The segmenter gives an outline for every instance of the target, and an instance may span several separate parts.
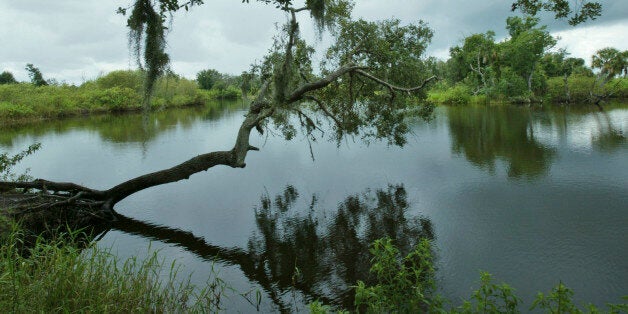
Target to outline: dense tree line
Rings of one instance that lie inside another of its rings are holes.
[[[241,96],[247,98],[249,94],[255,94],[259,90],[261,83],[260,77],[253,72],[244,71],[241,75],[232,75],[220,72],[214,69],[206,69],[198,72],[196,78],[199,88],[210,91],[218,98],[223,99],[235,99]]]
[[[510,17],[505,21],[509,36],[501,41],[495,40],[495,31],[473,34],[464,38],[461,44],[450,49],[450,58],[446,61],[432,59],[430,63],[431,70],[445,79],[440,86],[440,91],[447,90],[451,97],[444,100],[463,103],[467,101],[471,95],[479,95],[489,99],[503,100],[513,102],[525,102],[546,100],[565,102],[596,100],[610,96],[614,91],[606,86],[609,81],[620,76],[625,76],[628,63],[628,51],[622,52],[614,48],[605,48],[598,51],[592,58],[591,67],[586,67],[584,59],[569,57],[570,53],[564,49],[553,49],[558,41],[552,36],[544,25],[539,25],[538,17]]]

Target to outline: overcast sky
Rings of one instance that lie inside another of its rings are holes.
[[[24,64],[31,63],[40,68],[46,79],[54,78],[59,81],[78,84],[112,70],[136,68],[128,48],[126,19],[114,12],[120,6],[127,7],[131,0],[0,0],[0,71],[10,70],[21,82],[28,80]],[[242,4],[240,0],[205,0],[206,4],[175,15],[168,39],[168,51],[174,71],[192,79],[199,70],[213,68],[226,73],[238,74],[248,69],[250,64],[260,59],[268,49],[276,32],[275,23],[285,21],[286,17],[272,6],[266,6],[258,3]],[[379,20],[394,17],[408,24],[422,19],[433,29],[435,34],[427,54],[446,60],[450,46],[458,45],[466,35],[494,30],[499,40],[506,38],[505,20],[510,15],[510,0],[357,0],[353,16],[371,20]],[[563,21],[554,21],[551,16],[543,16],[541,22],[548,25],[553,34],[562,37],[557,46],[566,48],[576,57],[580,57],[590,62],[590,57],[596,50],[610,46],[623,50],[628,49],[628,0],[601,0],[604,7],[603,16],[598,20],[573,28]],[[323,46],[326,40],[316,41],[313,32],[313,24],[307,17],[300,22],[305,37],[313,39],[314,45]]]

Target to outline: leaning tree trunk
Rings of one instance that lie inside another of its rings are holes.
[[[68,220],[78,222],[78,226],[92,225],[98,222],[115,220],[114,205],[130,195],[148,188],[187,179],[192,175],[218,165],[222,165],[238,168],[245,167],[245,159],[249,150],[259,150],[249,144],[249,137],[252,129],[258,126],[261,121],[271,115],[273,110],[265,100],[264,95],[269,85],[265,85],[259,97],[252,103],[248,112],[239,129],[234,146],[230,151],[218,151],[199,155],[173,167],[140,176],[121,183],[107,190],[96,190],[73,183],[56,182],[40,179],[28,182],[0,182],[0,192],[4,191],[0,198],[0,206],[4,209],[3,214],[14,220],[24,221],[29,229],[40,229],[35,226],[40,225],[61,225]]]
[[[284,92],[279,99],[280,103],[266,101],[266,95],[270,85],[268,81],[264,84],[258,96],[252,103],[239,129],[233,148],[227,151],[218,151],[199,155],[173,167],[140,176],[121,183],[107,190],[96,190],[73,183],[56,182],[40,179],[28,182],[0,182],[0,192],[10,190],[9,194],[0,194],[0,207],[7,209],[3,213],[16,221],[25,218],[34,221],[34,225],[45,224],[49,216],[61,226],[70,219],[78,223],[79,227],[93,225],[97,223],[115,220],[114,205],[134,193],[156,186],[187,179],[192,175],[219,165],[223,165],[235,168],[244,168],[247,153],[252,150],[260,150],[249,143],[251,131],[255,128],[261,132],[260,123],[275,112],[275,108],[282,107],[305,100],[312,100],[317,103],[323,114],[333,120],[339,128],[343,127],[337,116],[333,115],[322,103],[307,93],[324,88],[346,74],[359,75],[387,88],[392,92],[400,92],[409,93],[421,90],[428,83],[437,78],[433,75],[418,86],[409,88],[398,87],[376,77],[365,71],[366,67],[350,64],[341,67],[316,81],[304,83],[296,88],[290,93]]]

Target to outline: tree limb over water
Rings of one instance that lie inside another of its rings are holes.
[[[37,198],[22,198],[11,203],[13,210],[52,210],[58,207],[79,206],[104,219],[112,219],[114,205],[130,195],[148,188],[187,179],[192,175],[220,165],[236,168],[245,168],[247,153],[252,150],[260,150],[250,144],[251,129],[263,130],[271,119],[287,139],[293,138],[299,128],[307,138],[313,137],[312,131],[322,123],[318,117],[324,117],[333,122],[336,135],[333,139],[339,140],[346,136],[360,135],[365,138],[387,138],[391,144],[404,145],[407,129],[400,109],[406,108],[410,100],[422,97],[421,90],[436,77],[426,78],[422,70],[421,56],[433,34],[424,24],[403,26],[396,20],[378,23],[350,20],[349,14],[351,7],[347,1],[326,1],[329,11],[325,16],[328,24],[333,21],[340,26],[337,35],[338,42],[326,53],[336,66],[323,65],[320,70],[321,75],[315,75],[311,65],[311,56],[314,50],[300,38],[297,17],[298,12],[313,11],[311,7],[293,8],[287,3],[281,8],[288,12],[290,18],[281,35],[277,37],[272,51],[256,69],[265,82],[257,98],[252,102],[235,138],[235,142],[231,150],[211,152],[199,155],[172,167],[136,177],[105,190],[96,190],[73,183],[56,182],[40,179],[28,182],[0,182],[0,190],[20,189],[31,193],[36,192]],[[354,77],[365,77],[359,92],[349,89],[347,83]],[[353,54],[355,45],[367,47],[368,52]],[[290,116],[308,117],[296,123]],[[305,113],[321,113],[315,120]],[[144,49],[150,49],[148,43]],[[395,96],[400,91],[403,95]],[[366,39],[361,35],[367,33]]]
[[[114,205],[128,196],[148,188],[187,179],[192,175],[220,165],[244,169],[247,153],[252,150],[260,150],[250,144],[251,129],[262,131],[272,123],[286,139],[293,139],[299,131],[309,140],[317,138],[313,131],[321,128],[322,124],[329,123],[335,134],[329,139],[339,141],[348,136],[361,138],[367,142],[372,139],[385,140],[391,145],[404,146],[408,129],[405,118],[412,113],[430,116],[430,110],[405,110],[418,104],[425,96],[425,86],[437,78],[429,74],[422,56],[434,33],[422,22],[405,26],[397,19],[374,22],[351,19],[353,3],[348,0],[307,0],[305,7],[293,7],[292,0],[259,0],[286,12],[289,19],[275,39],[269,53],[253,69],[264,83],[256,99],[252,102],[236,136],[232,150],[211,152],[199,155],[172,167],[136,177],[105,190],[97,190],[72,183],[54,182],[40,179],[28,182],[0,182],[0,191],[18,189],[32,197],[16,198],[6,203],[17,213],[32,210],[56,210],[60,208],[80,208],[90,217],[106,220],[114,219]],[[168,62],[168,56],[165,52],[165,35],[167,16],[178,10],[202,4],[201,0],[182,2],[175,0],[135,0],[128,21],[131,45],[140,61],[143,52],[147,78],[146,93],[149,98],[154,81],[164,70]],[[326,52],[326,57],[318,69],[314,70],[311,59],[316,49],[300,37],[300,30],[297,16],[308,11],[321,32],[327,29],[334,38],[334,42]],[[125,15],[127,9],[119,9]]]

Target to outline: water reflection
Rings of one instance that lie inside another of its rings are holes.
[[[53,134],[58,135],[69,133],[76,130],[96,132],[103,141],[114,143],[137,143],[146,144],[152,141],[162,133],[176,127],[185,130],[190,128],[200,121],[210,121],[217,120],[234,111],[242,108],[244,104],[240,101],[227,101],[216,103],[210,103],[205,106],[166,110],[153,112],[146,117],[140,113],[133,113],[98,115],[46,121],[16,126],[0,128],[0,146],[12,147],[15,141],[21,136],[33,137],[35,142],[41,137]]]
[[[434,239],[433,227],[429,219],[422,217],[408,217],[407,193],[403,185],[389,185],[386,189],[369,190],[361,194],[346,197],[328,219],[322,213],[327,212],[317,207],[317,197],[313,195],[307,208],[297,208],[296,204],[299,197],[298,189],[287,185],[283,193],[272,198],[266,195],[261,198],[260,204],[255,210],[257,229],[251,236],[247,248],[227,247],[212,244],[190,232],[151,224],[123,216],[112,227],[117,230],[149,239],[174,244],[207,261],[217,261],[229,265],[238,266],[248,280],[258,284],[264,289],[270,299],[283,311],[289,311],[295,300],[295,292],[306,301],[317,299],[327,303],[349,308],[353,307],[353,294],[351,287],[359,280],[369,280],[369,258],[368,248],[373,240],[386,236],[391,237],[405,254],[423,237]]]
[[[528,112],[521,112],[528,109],[520,109],[503,106],[496,107],[474,107],[468,108],[448,107],[447,112],[452,141],[452,151],[457,154],[462,154],[472,163],[493,173],[497,159],[503,159],[508,165],[508,176],[512,178],[528,177],[533,178],[546,174],[552,161],[556,154],[555,150],[539,143],[535,137],[535,133],[532,127],[534,117]]]
[[[598,130],[598,134],[594,135],[592,139],[593,147],[602,152],[611,153],[625,147],[628,142],[626,136],[621,128],[615,125],[608,112],[601,112],[594,115]]]

